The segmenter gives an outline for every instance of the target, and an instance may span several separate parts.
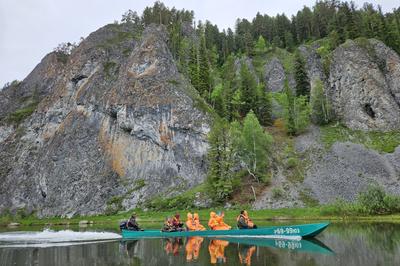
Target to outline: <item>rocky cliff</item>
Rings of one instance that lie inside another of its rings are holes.
[[[0,92],[2,123],[0,129],[0,211],[22,209],[29,212],[36,211],[39,216],[67,216],[103,213],[115,209],[131,209],[151,197],[175,194],[199,184],[204,180],[206,168],[205,157],[208,146],[206,139],[210,123],[208,115],[200,108],[204,103],[188,82],[178,71],[167,45],[168,39],[165,27],[150,25],[139,38],[138,33],[126,24],[108,25],[91,34],[67,57],[54,53],[48,54],[29,76],[20,84]],[[9,119],[32,101],[39,103],[34,113],[23,121]]]
[[[339,119],[349,128],[367,130],[380,130],[384,131],[400,129],[400,57],[392,50],[379,41],[373,40],[360,39],[355,41],[349,40],[334,51],[331,65],[329,81],[330,86],[328,90],[334,110]]]

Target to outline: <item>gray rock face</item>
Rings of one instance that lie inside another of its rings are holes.
[[[45,56],[42,60],[26,78],[20,83],[16,85],[12,85],[0,91],[0,122],[7,114],[11,113],[20,108],[22,108],[34,101],[41,100],[53,90],[55,84],[62,74],[64,64],[60,60],[55,52],[52,52]]]
[[[284,83],[286,76],[283,66],[279,60],[280,59],[274,58],[269,62],[268,62],[265,68],[265,80],[267,88],[267,90],[274,92],[279,92],[283,90],[284,84]]]
[[[315,81],[318,79],[322,81],[326,81],[326,78],[324,73],[322,64],[321,59],[316,50],[320,47],[316,44],[315,44],[310,47],[304,46],[306,45],[301,45],[299,48],[300,54],[304,57],[305,61],[305,69],[306,69],[309,80],[310,80],[311,88],[315,87],[314,86]]]
[[[328,92],[332,102],[333,109],[340,120],[347,126],[352,129],[373,130],[381,130],[383,131],[400,129],[400,111],[399,90],[400,57],[393,51],[380,42],[375,40],[370,40],[362,46],[353,41],[348,41],[339,47],[334,51],[331,65],[329,82],[330,86]]]
[[[85,215],[103,213],[112,206],[120,204],[124,209],[130,209],[154,196],[171,196],[194,186],[204,181],[206,169],[205,157],[208,147],[206,135],[209,131],[209,117],[196,107],[199,100],[197,93],[178,71],[167,45],[167,36],[165,28],[160,26],[150,26],[143,32],[141,40],[137,41],[126,25],[108,25],[91,34],[73,52],[58,73],[63,73],[48,87],[47,95],[40,103],[35,113],[0,144],[0,212],[6,209],[14,210],[20,208],[30,211],[36,210],[39,216],[70,216],[78,214]]]
[[[319,160],[315,161],[312,168],[308,172],[304,183],[311,191],[313,196],[322,203],[328,203],[340,198],[351,201],[355,200],[358,193],[367,189],[368,185],[373,184],[382,186],[390,193],[400,195],[400,148],[399,146],[393,154],[380,154],[376,151],[367,149],[362,145],[354,144],[349,142],[343,143],[338,143],[334,144],[329,152],[325,155],[321,156]]]
[[[246,56],[245,56],[241,58],[236,58],[234,64],[236,71],[236,75],[240,75],[240,71],[242,64],[246,64],[250,72],[253,76],[257,83],[260,83],[259,78],[256,72],[252,61],[253,60]]]
[[[286,78],[288,79],[289,87],[293,90],[295,90],[296,84],[294,77],[292,73],[286,73],[282,64],[278,58],[275,57],[265,65],[265,78],[266,88],[268,91],[275,92],[280,92],[284,90],[284,83]]]

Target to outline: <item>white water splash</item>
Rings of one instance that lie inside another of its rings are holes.
[[[50,230],[45,230],[41,232],[14,232],[0,233],[0,247],[41,247],[60,246],[64,246],[80,244],[84,244],[96,242],[100,242],[116,240],[122,238],[119,234],[108,232],[76,232],[69,230],[54,231]]]

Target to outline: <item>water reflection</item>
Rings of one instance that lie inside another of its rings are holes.
[[[69,246],[45,247],[5,247],[0,241],[0,265],[156,265],[263,265],[384,265],[400,265],[400,225],[392,224],[380,225],[362,224],[334,224],[318,237],[320,241],[316,240],[295,240],[248,238],[225,238],[221,239],[197,237],[185,238],[156,239],[102,242]]]
[[[225,249],[229,244],[229,242],[225,240],[222,240],[215,239],[211,240],[209,245],[208,248],[210,256],[210,262],[211,264],[220,263],[225,263],[226,261],[225,253]]]
[[[185,247],[186,255],[186,261],[189,262],[195,262],[198,260],[200,252],[201,246],[204,240],[204,238],[200,237],[191,237],[187,239],[187,242]]]

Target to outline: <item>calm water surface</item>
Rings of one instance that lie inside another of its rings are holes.
[[[70,229],[58,228],[42,231],[42,228],[25,228],[17,229],[31,232],[15,232],[11,229],[2,228],[0,234],[0,265],[217,265],[344,265],[400,265],[400,225],[387,223],[381,224],[357,223],[338,223],[333,224],[313,241],[301,240],[248,239],[244,238],[234,239],[219,239],[195,237],[189,238],[154,239],[130,241],[122,241],[113,227],[89,227],[85,229],[74,228]]]

